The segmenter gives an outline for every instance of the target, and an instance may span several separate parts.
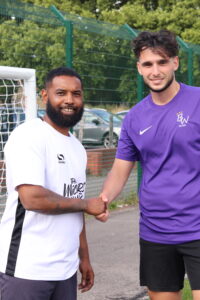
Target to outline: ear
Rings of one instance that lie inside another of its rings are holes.
[[[142,75],[140,63],[138,60],[137,65],[137,69],[140,75]]]
[[[48,100],[48,96],[47,91],[46,89],[42,89],[41,93],[42,99],[44,104],[46,104]]]
[[[174,67],[174,71],[176,71],[178,69],[179,65],[179,60],[178,56],[175,56],[173,59]]]

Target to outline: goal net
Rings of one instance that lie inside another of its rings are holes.
[[[1,218],[5,205],[6,197],[7,193],[6,188],[6,168],[4,160],[4,151],[3,153],[4,146],[12,130],[21,123],[36,116],[37,112],[36,91],[36,87],[35,70],[33,69],[20,68],[0,66],[0,218]]]

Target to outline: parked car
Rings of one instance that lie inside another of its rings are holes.
[[[125,116],[128,112],[130,110],[123,110],[125,111],[120,111],[115,114],[115,115],[123,120]]]
[[[113,117],[113,135],[112,144],[114,147],[117,146],[119,136],[121,128],[121,120],[117,117],[106,110],[102,109],[94,109],[96,108],[89,109],[85,108],[84,111],[83,116],[81,121],[73,127],[73,132],[78,139],[85,145],[102,145],[106,148],[109,148],[111,146],[110,139],[110,118]]]
[[[46,109],[41,109],[40,107],[37,111],[37,117],[42,118],[45,114],[46,113]]]
[[[25,114],[22,108],[12,107],[0,107],[0,150],[1,152],[5,144],[8,139],[10,132],[17,126],[25,121]],[[37,114],[38,117],[43,117],[45,113],[45,109],[38,109]]]
[[[0,108],[0,151],[2,151],[11,131],[18,125],[23,122],[24,122],[25,118],[25,114],[21,108],[19,108],[15,107],[15,108],[7,106],[8,107],[2,106]]]

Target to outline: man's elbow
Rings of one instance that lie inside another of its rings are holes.
[[[35,211],[40,209],[40,207],[38,207],[38,205],[40,201],[38,201],[38,196],[35,192],[34,186],[30,185],[21,185],[17,187],[18,195],[19,195],[19,199],[21,203],[25,210]]]
[[[33,201],[30,201],[30,198],[29,200],[22,198],[24,197],[19,197],[19,199],[24,209],[28,211],[35,211],[36,209],[36,208]]]

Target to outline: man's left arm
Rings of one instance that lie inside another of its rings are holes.
[[[80,245],[79,252],[80,262],[79,269],[82,275],[81,278],[81,282],[79,285],[79,289],[82,291],[80,292],[85,292],[91,289],[94,284],[94,273],[92,267],[90,263],[89,253],[86,235],[85,223],[85,219],[83,215],[83,220],[84,224],[83,225],[83,229],[80,235]]]

